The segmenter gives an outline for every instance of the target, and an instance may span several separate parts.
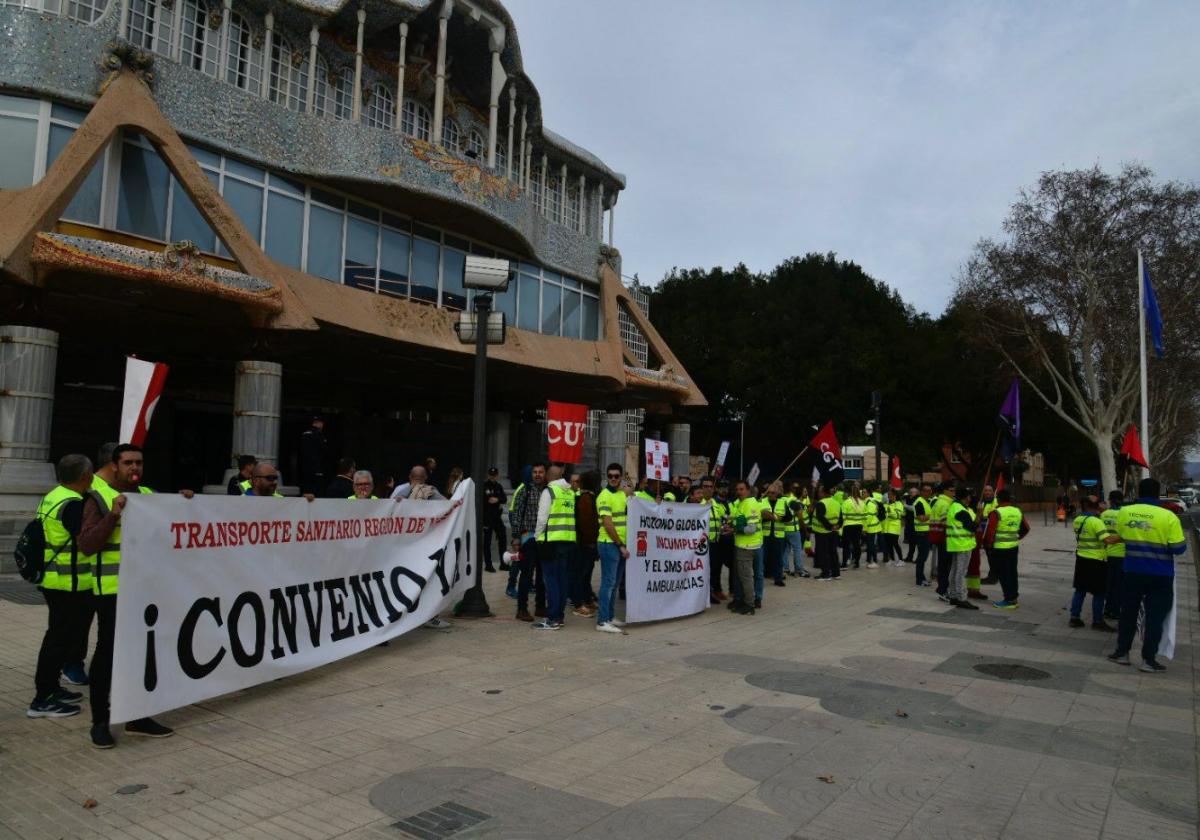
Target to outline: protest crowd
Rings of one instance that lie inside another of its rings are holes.
[[[1009,490],[945,483],[903,487],[838,480],[840,469],[803,481],[755,483],[709,476],[637,481],[614,462],[600,473],[540,462],[525,467],[521,482],[508,494],[494,466],[483,481],[483,538],[479,551],[485,572],[507,572],[506,595],[516,601],[515,618],[542,632],[563,628],[567,610],[605,634],[625,634],[617,603],[626,599],[630,499],[653,505],[698,505],[707,512],[707,594],[710,605],[724,604],[736,615],[752,616],[764,608],[766,581],[779,588],[804,579],[836,584],[849,571],[912,567],[912,586],[933,589],[938,599],[958,609],[976,610],[980,601],[998,610],[1019,609],[1019,545],[1031,528]],[[142,484],[145,456],[137,445],[106,443],[93,462],[82,454],[65,455],[56,465],[57,486],[46,495],[18,548],[18,563],[44,593],[49,622],[37,660],[34,696],[27,713],[31,718],[79,715],[83,694],[60,684],[87,688],[92,716],[91,741],[99,749],[113,747],[109,718],[123,508],[129,495],[154,492]],[[1140,618],[1145,628],[1137,663],[1144,673],[1166,670],[1156,659],[1165,620],[1173,605],[1174,558],[1186,549],[1179,517],[1159,505],[1160,485],[1151,477],[1140,482],[1137,499],[1128,503],[1117,490],[1104,501],[1086,496],[1072,524],[1077,544],[1069,625],[1116,635],[1110,661],[1127,666]],[[413,466],[401,485],[358,468],[353,458],[343,457],[332,480],[305,471],[301,477],[302,498],[424,500],[451,498],[464,475],[454,468],[440,488],[435,482],[436,458]],[[227,487],[230,496],[282,498],[276,466],[243,456]],[[126,723],[128,735],[168,737],[173,730],[148,717]],[[90,667],[84,668],[92,621],[98,630]],[[999,585],[1001,596],[993,601],[981,587]],[[1083,620],[1083,605],[1091,595],[1091,622]],[[423,626],[448,627],[435,617]],[[598,591],[594,588],[596,563],[600,566]]]

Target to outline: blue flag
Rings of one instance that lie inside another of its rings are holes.
[[[1143,262],[1142,273],[1142,283],[1145,314],[1155,352],[1158,358],[1164,358],[1164,348],[1162,332],[1162,316],[1155,295],[1147,267]]]

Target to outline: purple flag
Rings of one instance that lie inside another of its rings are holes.
[[[1006,461],[1019,450],[1021,430],[1019,380],[1014,376],[1009,391],[999,411],[997,421],[1006,434],[1004,449]]]

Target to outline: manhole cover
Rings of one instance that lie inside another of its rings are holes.
[[[1041,670],[1023,665],[1006,663],[985,663],[974,665],[974,670],[992,677],[1007,680],[1040,680],[1049,678],[1051,674]]]

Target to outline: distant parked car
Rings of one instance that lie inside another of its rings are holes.
[[[1168,509],[1181,516],[1185,513],[1187,506],[1185,502],[1180,497],[1164,497],[1159,499],[1159,504],[1163,507]]]

